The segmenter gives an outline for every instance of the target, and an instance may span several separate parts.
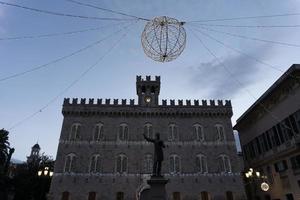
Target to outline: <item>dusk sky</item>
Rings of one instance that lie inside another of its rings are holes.
[[[135,81],[136,75],[161,75],[161,88],[160,99],[231,99],[234,113],[232,120],[233,125],[241,114],[294,63],[300,63],[300,1],[296,0],[277,1],[273,0],[217,0],[213,1],[195,0],[178,1],[172,0],[101,0],[79,0],[97,6],[149,19],[159,16],[169,16],[188,23],[184,25],[187,35],[187,43],[184,51],[176,60],[166,63],[155,62],[144,54],[141,44],[141,34],[146,23],[142,20],[132,24],[132,20],[114,21],[57,16],[41,13],[1,4],[5,2],[45,10],[75,15],[124,19],[128,17],[78,5],[65,0],[30,0],[22,1],[5,0],[0,2],[0,88],[1,93],[0,108],[0,128],[8,129],[11,146],[16,148],[13,158],[24,160],[30,153],[31,148],[38,140],[43,152],[55,158],[63,119],[61,110],[64,97],[125,99],[136,98]],[[107,38],[103,42],[74,55],[27,74],[6,80],[4,78],[42,65],[71,54],[103,38]],[[205,21],[205,20],[254,16],[281,15],[285,16],[216,21]],[[50,37],[40,37],[13,39],[13,37],[35,36],[49,34],[64,33],[78,31],[72,34],[60,34]],[[265,42],[238,37],[237,35],[291,44],[289,46],[272,42]],[[223,46],[211,38],[216,39],[243,53],[239,53]],[[99,63],[83,76],[80,75],[102,57]],[[217,56],[218,60],[203,47],[199,39]],[[73,81],[77,82],[71,88],[65,90]],[[201,30],[212,38],[203,35],[196,30]],[[190,22],[204,19],[203,22]],[[236,34],[231,36],[223,32]],[[110,51],[113,44],[117,45]],[[253,58],[246,57],[246,53]],[[35,113],[34,117],[28,117]],[[88,31],[80,30],[93,29]]]

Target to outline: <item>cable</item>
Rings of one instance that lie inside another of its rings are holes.
[[[202,28],[202,29],[206,29],[206,30],[214,32],[223,34],[228,35],[234,37],[236,37],[249,40],[258,41],[266,43],[270,43],[284,46],[296,47],[299,48],[300,46],[299,44],[294,44],[282,42],[273,41],[269,40],[262,39],[251,37],[246,36],[232,33],[221,31],[209,28],[203,27]],[[198,27],[197,25],[196,27]]]
[[[292,131],[294,135],[296,134],[292,128],[287,126],[286,124],[282,124],[279,118],[276,116],[260,102],[256,101],[259,100],[245,87],[243,83],[239,81],[224,63],[220,61],[220,60],[205,44],[195,33],[193,30],[194,29],[191,29],[194,36],[199,40],[202,45],[216,60],[224,69],[233,79],[239,85],[245,90],[247,94],[253,98],[258,104],[261,107],[276,121],[281,124],[286,128]]]
[[[197,23],[197,25],[206,26],[221,27],[225,27],[242,28],[299,28],[300,26],[300,25],[238,25],[222,24],[209,24],[201,23]]]
[[[25,6],[20,5],[6,2],[0,1],[0,4],[10,6],[19,8],[36,12],[52,15],[59,16],[68,17],[84,19],[102,20],[110,20],[114,21],[129,20],[134,20],[132,19],[128,19],[116,18],[112,18],[94,17],[86,16],[70,14],[62,13],[46,10],[39,9]]]
[[[279,71],[283,73],[285,73],[285,71],[270,64],[260,60],[259,59],[244,52],[229,45],[219,40],[204,32],[194,28],[194,30],[195,30],[214,41],[220,44],[225,47],[230,49],[240,54],[252,59],[261,64],[269,67],[275,70]],[[294,76],[290,74],[287,75],[298,80],[300,80],[300,77]]]
[[[269,15],[253,16],[238,17],[228,18],[211,19],[201,20],[194,21],[190,21],[189,23],[200,22],[204,22],[221,21],[225,21],[240,20],[249,19],[266,18],[282,17],[295,16],[299,16],[300,14],[300,13],[287,13],[285,14],[281,14]]]
[[[81,73],[76,79],[72,81],[70,85],[64,89],[53,98],[47,103],[37,111],[28,116],[22,120],[12,125],[8,130],[11,130],[15,128],[36,115],[44,110],[53,103],[61,96],[65,93],[77,83],[90,71],[100,63],[100,61],[102,61],[104,57],[112,51],[117,44],[119,44],[124,37],[128,34],[129,30],[127,30],[127,32],[122,35],[100,58],[97,59],[95,63],[94,63]],[[129,26],[125,27],[123,28],[126,29],[129,27]],[[134,24],[129,24],[132,25]]]
[[[86,50],[94,46],[99,44],[103,41],[122,31],[125,28],[123,27],[124,28],[117,30],[119,31],[114,32],[111,34],[105,37],[82,48],[71,53],[53,60],[52,60],[45,64],[40,65],[24,71],[23,72],[19,72],[2,78],[0,78],[0,82],[4,81],[21,76],[31,72],[33,72],[46,67],[73,56]]]
[[[71,0],[66,0],[66,1],[80,5],[93,8],[108,12],[116,14],[119,14],[124,16],[131,17],[141,20],[147,21],[151,21],[150,20],[145,18],[139,17],[132,15],[124,13],[117,11],[116,11],[109,9],[104,8],[89,4],[80,2],[79,1]]]
[[[107,27],[114,26],[126,23],[127,22],[119,22],[121,23],[113,24],[109,24],[107,25],[94,28],[85,29],[73,31],[57,33],[44,34],[38,35],[19,36],[15,37],[8,37],[0,38],[0,41],[8,40],[12,40],[29,39],[44,38],[60,36],[66,35],[70,35],[80,33],[92,31],[102,30],[100,29]]]

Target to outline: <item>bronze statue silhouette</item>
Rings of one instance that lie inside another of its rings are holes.
[[[160,134],[158,133],[155,134],[155,139],[152,139],[148,137],[144,134],[143,135],[146,141],[150,142],[154,144],[154,156],[153,169],[152,176],[161,176],[161,169],[162,161],[164,160],[163,149],[165,146],[162,140],[160,140]]]

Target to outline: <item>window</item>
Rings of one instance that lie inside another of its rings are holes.
[[[89,192],[88,199],[89,200],[96,200],[96,192]]]
[[[224,127],[220,124],[219,124],[215,125],[215,127],[217,136],[217,140],[221,142],[226,140],[224,129]]]
[[[203,128],[200,124],[196,124],[193,126],[194,130],[195,139],[198,141],[204,141],[204,135]]]
[[[227,191],[226,194],[226,200],[234,200],[233,195],[234,194],[230,191]]]
[[[128,125],[124,123],[122,123],[121,125],[120,123],[119,132],[118,139],[122,141],[124,141],[128,140]]]
[[[231,167],[230,160],[228,156],[226,155],[220,155],[218,159],[219,166],[220,172],[225,173],[230,173],[232,172]]]
[[[153,138],[153,127],[151,123],[146,123],[144,126],[144,133],[147,137],[152,138]]]
[[[69,140],[76,140],[80,139],[81,124],[77,123],[74,123],[71,127],[71,131],[69,135]]]
[[[170,173],[179,173],[180,171],[180,159],[178,155],[171,155],[170,158],[170,167],[169,165],[170,169]]]
[[[293,194],[289,193],[290,194],[286,194],[286,199],[289,200],[294,200]]]
[[[68,191],[64,191],[62,194],[62,196],[61,200],[69,200],[69,196],[70,196]]]
[[[168,139],[171,141],[178,141],[179,137],[178,136],[178,132],[176,124],[170,124],[169,127],[169,132],[168,130],[169,134]]]
[[[202,173],[206,173],[208,172],[207,167],[207,157],[201,154],[200,154],[196,156],[196,168],[197,172]]]
[[[275,170],[277,172],[282,172],[286,170],[287,170],[287,164],[286,160],[281,160],[283,161],[280,161],[274,164]]]
[[[122,192],[117,192],[116,199],[117,200],[124,200],[124,193]]]
[[[300,110],[298,110],[294,115],[295,119],[298,129],[298,135],[300,132]]]
[[[298,156],[291,157],[290,159],[292,166],[293,169],[300,169],[300,155],[296,155]]]
[[[147,154],[145,155],[144,164],[144,168],[146,173],[150,173],[152,172],[153,162],[152,156],[151,154]]]
[[[117,156],[116,167],[116,172],[121,173],[126,173],[127,171],[127,159],[126,155],[122,154],[121,154]]]
[[[77,158],[75,154],[71,153],[72,154],[68,154],[65,159],[64,173],[65,172],[75,172],[76,162],[76,158]]]
[[[95,173],[100,172],[101,163],[101,159],[99,154],[95,155],[94,154],[91,158],[89,172],[91,173]]]
[[[173,200],[180,200],[181,199],[180,194],[180,192],[173,192]]]
[[[201,200],[211,200],[210,195],[208,192],[204,191],[202,191],[201,194]]]
[[[99,123],[95,125],[94,130],[94,135],[93,139],[94,141],[98,141],[103,140],[104,137],[103,132],[104,131],[103,124],[101,123]]]

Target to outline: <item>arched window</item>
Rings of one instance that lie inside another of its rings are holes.
[[[95,173],[100,172],[101,164],[101,158],[99,154],[95,154],[97,155],[93,155],[91,158],[89,172],[91,173]]]
[[[116,196],[116,200],[124,200],[124,192],[117,192]]]
[[[208,171],[207,162],[207,158],[206,156],[202,154],[198,154],[196,157],[196,168],[198,173],[207,173]]]
[[[206,191],[202,191],[201,194],[201,200],[211,200],[211,198],[210,194]]]
[[[144,133],[147,137],[152,138],[153,138],[153,127],[151,123],[146,123],[144,126]]]
[[[116,172],[121,173],[126,173],[127,171],[127,160],[128,160],[126,155],[125,154],[121,154],[117,156],[116,165]]]
[[[129,133],[128,129],[128,125],[124,123],[122,123],[121,125],[120,123],[119,132],[118,139],[122,141],[124,141],[128,140],[128,131]]]
[[[180,200],[181,198],[180,192],[173,192],[173,200]]]
[[[215,127],[217,137],[217,141],[218,141],[222,142],[226,140],[224,129],[224,127],[220,124],[216,124]]]
[[[96,192],[89,192],[88,199],[89,200],[96,200]]]
[[[175,155],[171,155],[170,157],[170,161],[169,165],[170,169],[170,173],[179,173],[180,171],[180,158],[179,156],[174,154]]]
[[[79,140],[80,138],[81,126],[82,125],[78,123],[74,123],[73,125],[72,123],[71,130],[69,136],[69,140]]]
[[[71,153],[67,155],[65,159],[65,161],[64,172],[75,172],[76,167],[76,163],[77,157],[74,153]]]
[[[169,124],[168,133],[168,139],[171,141],[178,141],[179,138],[178,133],[178,128],[176,124],[172,123],[173,124]]]
[[[104,136],[103,131],[105,130],[103,130],[104,128],[102,123],[99,123],[95,125],[94,130],[93,140],[96,141],[98,141],[103,140]]]
[[[145,155],[144,164],[144,168],[146,173],[151,173],[152,171],[153,163],[153,159],[151,154],[147,154]]]
[[[228,156],[223,154],[219,156],[218,159],[219,166],[220,172],[225,173],[230,173],[232,172],[230,160]]]
[[[62,194],[62,196],[61,200],[69,200],[70,193],[68,191],[64,191]]]
[[[197,124],[193,125],[195,140],[200,141],[204,141],[205,137],[204,139],[203,125],[202,127],[200,124]]]

